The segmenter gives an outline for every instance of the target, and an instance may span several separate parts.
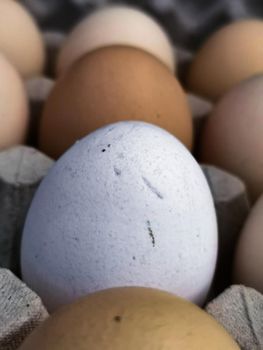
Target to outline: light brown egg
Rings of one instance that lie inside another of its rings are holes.
[[[178,81],[163,64],[151,55],[143,51],[129,47],[115,46],[97,50],[84,56],[71,67],[66,74],[59,79],[47,101],[41,121],[39,138],[41,150],[53,157],[58,157],[77,140],[98,128],[107,124],[123,120],[140,120],[158,125],[169,131],[176,136],[190,149],[192,145],[192,119],[186,96]]]
[[[215,100],[222,96],[229,89],[239,82],[256,74],[263,72],[263,20],[250,19],[252,20],[240,20],[230,24],[222,28],[213,34],[204,44],[197,53],[190,68],[189,72],[187,85],[191,91],[211,99]]]
[[[28,102],[24,85],[19,75],[13,66],[8,62],[4,56],[0,55],[0,131],[0,150],[23,142],[26,136],[28,123]]]
[[[43,70],[45,58],[45,53],[43,41],[40,32],[37,27],[32,16],[26,10],[18,1],[2,0],[0,2],[0,50],[16,68],[23,77],[26,78],[39,74]]]
[[[263,224],[263,196],[262,194],[252,209],[250,214],[242,230],[235,254],[233,276],[234,274],[234,283],[243,284],[249,287],[251,287],[257,290],[261,293],[263,293],[263,256],[262,252],[263,240],[262,230]]]
[[[219,102],[207,120],[204,127],[201,138],[201,144],[200,157],[202,162],[209,163],[221,167],[238,176],[245,182],[249,192],[250,197],[254,202],[263,191],[263,168],[262,164],[263,146],[262,138],[263,132],[263,74],[244,81],[229,91]]]
[[[82,350],[86,349],[93,350],[139,350],[158,349],[173,350],[177,349],[184,350],[230,350],[239,349],[239,347],[226,331],[210,316],[196,306],[171,294],[157,290],[145,288],[128,288],[110,289],[95,293],[72,304],[63,308],[52,316],[26,339],[20,350],[73,350]]]

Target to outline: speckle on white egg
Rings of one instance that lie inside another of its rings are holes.
[[[93,132],[70,148],[56,163],[38,189],[28,214],[23,234],[21,258],[23,280],[40,295],[48,309],[52,310],[81,296],[95,291],[116,286],[143,286],[166,290],[198,303],[204,302],[214,274],[217,252],[217,227],[215,211],[209,188],[201,169],[187,149],[173,136],[159,127],[142,122],[121,122],[103,127]]]

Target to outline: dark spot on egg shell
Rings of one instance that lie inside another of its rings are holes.
[[[116,176],[120,176],[121,174],[121,170],[115,167],[114,168],[114,172]]]
[[[155,242],[156,244],[155,240],[155,237],[153,231],[151,227],[151,224],[149,220],[147,220],[147,223],[148,233],[151,239],[153,247],[155,247]]]
[[[120,323],[122,321],[122,317],[118,315],[117,314],[114,318],[114,321],[118,323]]]

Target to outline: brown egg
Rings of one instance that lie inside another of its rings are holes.
[[[201,144],[200,157],[202,162],[213,164],[227,170],[243,179],[248,189],[250,197],[254,202],[263,191],[263,168],[262,164],[263,146],[262,138],[263,132],[263,75],[244,81],[229,91],[219,102],[207,120],[204,127],[201,138]]]
[[[152,350],[156,349],[173,350],[177,349],[184,350],[230,350],[239,349],[239,347],[226,331],[213,318],[193,304],[168,293],[153,289],[128,287],[110,289],[98,292],[91,295],[63,308],[52,316],[30,335],[19,350],[73,350],[125,350]]]
[[[190,68],[187,85],[191,91],[211,99],[216,100],[237,83],[256,74],[263,72],[263,21],[250,19],[252,20],[240,20],[230,24],[222,28],[216,32],[208,39],[197,53],[193,62]]]
[[[46,103],[40,127],[39,143],[42,150],[51,156],[58,157],[78,139],[106,124],[124,120],[140,120],[155,124],[168,130],[180,139],[190,149],[192,145],[192,118],[185,94],[178,81],[163,64],[151,55],[141,50],[129,47],[115,46],[97,50],[84,56],[79,60],[59,79]]]
[[[263,194],[261,196],[253,207],[241,233],[237,247],[234,262],[234,283],[243,284],[249,287],[255,288],[257,290],[261,293],[263,293],[263,256],[262,252],[263,240],[262,230],[263,224]]]
[[[23,142],[26,136],[28,123],[28,102],[24,85],[18,73],[15,69],[3,55],[0,55],[0,131],[0,150]]]
[[[38,29],[33,18],[19,2],[7,0],[0,0],[0,50],[16,68],[23,77],[27,78],[36,75],[42,71],[44,65],[45,55],[44,46],[40,31]]]

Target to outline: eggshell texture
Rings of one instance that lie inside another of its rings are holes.
[[[25,88],[19,75],[15,69],[6,59],[3,55],[0,55],[0,131],[0,150],[11,146],[17,144],[23,143],[27,132],[28,120],[28,103]]]
[[[227,170],[243,179],[247,187],[252,201],[256,200],[263,191],[263,171],[262,164],[263,144],[262,140],[263,130],[263,121],[262,117],[263,111],[263,75],[249,79],[241,83],[230,91],[221,99],[208,119],[204,128],[201,143],[201,161],[214,164]]]
[[[0,0],[0,51],[5,54],[8,59],[17,69],[24,78],[28,78],[42,72],[45,59],[45,54],[43,42],[41,35],[35,23],[33,18],[19,2],[7,0]]]
[[[145,288],[115,288],[95,293],[59,310],[35,331],[25,342],[20,350],[50,349],[55,350],[80,350],[84,349],[95,350],[132,350],[136,349],[145,350],[152,349],[179,350],[212,350],[230,350],[239,349],[239,347],[226,331],[210,316],[196,306],[182,299],[162,291]]]
[[[163,129],[147,123],[127,121],[109,125],[96,131],[74,145],[56,164],[42,183],[35,196],[27,217],[22,240],[22,271],[25,282],[40,295],[47,307],[52,310],[81,296],[98,290],[116,286],[126,286],[133,285],[154,287],[170,291],[199,303],[203,302],[207,294],[214,272],[217,253],[217,225],[212,198],[205,178],[199,166],[184,146],[174,137]]]
[[[167,35],[160,25],[155,20],[145,13],[134,8],[118,5],[120,6],[110,6],[104,7],[94,12],[79,23],[70,34],[64,44],[60,53],[58,60],[57,70],[59,74],[68,69],[70,65],[84,54],[98,48],[115,45],[125,45],[135,47],[144,50],[153,55],[161,61],[174,73],[175,67],[175,55],[173,47]]]
[[[263,240],[262,232],[263,220],[263,196],[262,194],[252,209],[250,214],[244,226],[240,236],[236,251],[234,265],[234,281],[240,284],[243,284],[249,287],[251,287],[257,290],[261,293],[263,293],[263,278],[262,274],[263,266],[263,256],[262,252]]]
[[[152,56],[140,50],[128,47],[111,47],[98,50],[86,55],[69,70],[67,74],[59,79],[48,99],[45,107],[40,127],[39,145],[42,150],[54,158],[58,157],[78,139],[106,124],[124,120],[141,120],[159,125],[174,134],[191,149],[192,142],[192,120],[186,96],[176,78],[172,76],[166,67]]]
[[[208,39],[197,53],[189,71],[188,82],[188,87],[196,93],[214,100],[218,99],[228,90],[236,84],[247,78],[259,73],[263,72],[263,20],[240,20],[224,27],[215,33]]]

